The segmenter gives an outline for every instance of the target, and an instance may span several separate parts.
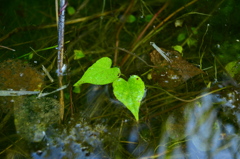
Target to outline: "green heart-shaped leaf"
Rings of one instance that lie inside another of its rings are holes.
[[[124,79],[120,78],[117,80],[113,82],[113,90],[114,94],[118,100],[122,102],[132,113],[137,121],[139,120],[139,116],[138,115],[141,102],[142,99],[144,95],[145,90],[145,86],[143,80],[142,82],[141,78],[135,75],[132,75],[126,82]]]
[[[84,83],[88,83],[98,85],[103,85],[111,83],[117,79],[119,77],[120,73],[120,69],[116,67],[112,68],[111,69],[112,61],[111,59],[107,57],[104,57],[100,59],[90,67],[89,67],[80,80],[75,83],[74,86],[79,86]]]

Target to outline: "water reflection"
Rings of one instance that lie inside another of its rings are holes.
[[[131,154],[133,158],[139,158],[144,159],[155,158],[164,159],[162,158],[191,159],[197,159],[195,158],[203,159],[207,158],[216,159],[235,159],[240,158],[240,147],[239,126],[240,114],[238,106],[239,106],[239,96],[237,88],[228,88],[222,91],[204,96],[202,98],[190,103],[188,103],[174,111],[164,119],[161,119],[163,123],[159,122],[154,122],[155,118],[150,121],[142,123],[129,129],[128,138],[128,143],[126,147],[127,151]],[[212,91],[208,89],[201,94],[205,94]],[[222,88],[222,86],[218,84],[217,88]],[[158,128],[154,126],[159,125]]]
[[[235,97],[237,101],[238,96],[234,97],[230,105],[230,101],[226,100],[227,97],[233,97],[232,93],[226,93],[221,95],[219,94],[212,94],[205,96],[199,100],[189,104],[185,105],[183,110],[176,112],[169,116],[166,125],[166,134],[160,142],[160,145],[166,145],[171,141],[178,146],[168,146],[170,147],[159,146],[157,154],[158,158],[164,158],[167,156],[171,158],[224,158],[228,159],[232,158],[239,158],[239,152],[240,138],[238,135],[238,128],[239,130],[238,121],[234,119],[239,119],[239,111],[235,110],[231,116],[227,116],[227,113],[233,112],[233,110],[231,110],[237,106],[232,105]],[[172,139],[170,140],[168,138],[168,137]]]

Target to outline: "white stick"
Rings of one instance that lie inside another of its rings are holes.
[[[12,91],[4,90],[0,90],[0,96],[16,96],[31,95],[38,94],[41,92],[37,91],[18,91],[10,90]]]
[[[68,85],[65,85],[51,92],[47,93],[39,93],[38,97],[36,98],[40,98],[48,95],[56,92],[64,89],[67,88]]]
[[[150,46],[151,45],[155,48],[157,52],[159,52],[162,57],[163,55],[163,58],[169,62],[171,62],[171,60],[167,57],[166,53],[157,46],[154,42],[150,42]]]

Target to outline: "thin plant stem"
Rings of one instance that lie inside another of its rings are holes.
[[[160,27],[164,25],[162,24],[164,24],[171,18],[178,13],[184,9],[185,9],[196,2],[200,0],[194,0],[192,1],[178,9],[167,17],[162,21],[151,31],[135,46],[134,47],[132,51],[135,51],[139,45],[145,42],[150,39],[150,38],[161,30],[161,28]]]
[[[160,27],[164,25],[162,24],[164,24],[171,18],[178,13],[184,9],[185,9],[196,2],[200,0],[194,0],[185,5],[181,7],[167,17],[162,21],[151,31],[143,38],[140,40],[139,38],[138,41],[139,39],[138,43],[136,43],[130,51],[133,52],[143,43],[144,43],[148,40],[154,35],[158,33],[161,29]],[[128,55],[126,55],[123,59],[120,66],[123,66],[126,62],[130,56]]]
[[[1,48],[7,49],[13,51],[14,51],[16,50],[5,46],[0,45]]]
[[[185,5],[180,8],[171,14],[169,16],[159,23],[159,25],[154,29],[156,30],[160,27],[167,21],[179,12],[191,5],[200,0],[194,0]]]
[[[134,51],[136,47],[135,47],[142,38],[145,33],[147,30],[151,25],[157,17],[168,5],[169,4],[168,1],[163,5],[165,6],[161,7],[159,11],[155,14],[154,15],[152,19],[151,20],[143,30],[132,45],[131,48],[132,48],[131,51]],[[120,65],[121,66],[123,66],[130,56],[128,53],[123,59]]]
[[[15,34],[22,31],[26,31],[40,29],[45,29],[50,28],[57,27],[57,24],[55,23],[53,24],[37,26],[33,26],[19,27],[14,29],[2,37],[0,37],[0,42],[4,41],[5,40],[14,34]],[[116,10],[114,11],[110,11],[98,14],[85,17],[75,19],[71,20],[65,22],[65,25],[67,25],[79,23],[81,22],[90,20],[111,14],[113,14],[113,13],[121,11],[122,10]]]
[[[119,47],[119,39],[120,33],[125,24],[126,20],[126,16],[127,16],[134,5],[135,4],[135,0],[132,0],[125,12],[124,11],[123,18],[125,18],[123,22],[119,27],[117,31],[116,38],[116,44],[115,46],[116,48]],[[118,65],[117,64],[118,53],[118,49],[116,49],[114,55],[114,66]]]
[[[206,23],[206,21],[212,16],[209,16],[205,18],[195,29],[195,31],[198,31],[202,26],[202,25]],[[223,1],[220,1],[208,15],[212,15],[220,6],[225,0],[221,0]],[[188,36],[188,38],[180,45],[183,46],[188,43],[186,42],[194,35],[193,32]]]
[[[120,47],[114,49],[118,49],[127,53],[137,58],[147,65],[147,66],[156,68],[158,66],[151,65],[149,64],[144,60],[138,56],[136,54],[129,51],[123,48],[118,48]]]
[[[140,40],[147,30],[152,24],[154,21],[158,16],[169,4],[168,0],[164,5],[165,6],[161,7],[159,11],[155,14],[154,15],[153,17],[147,25],[140,34],[137,38],[135,42],[134,41],[133,46]]]
[[[59,0],[55,0],[55,7],[56,21],[56,25],[58,25],[59,20],[58,17],[59,19],[58,15],[59,17],[58,12],[58,4],[59,6],[58,1]]]

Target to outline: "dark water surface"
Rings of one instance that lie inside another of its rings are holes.
[[[127,0],[123,1],[69,1],[68,4],[76,9],[74,16],[67,13],[66,20],[72,22],[66,24],[65,41],[69,41],[65,46],[64,63],[68,66],[63,82],[68,86],[64,91],[65,99],[65,116],[63,122],[59,125],[59,94],[55,93],[38,99],[35,95],[3,97],[0,92],[0,158],[13,159],[47,159],[118,158],[137,158],[148,159],[152,158],[185,159],[235,159],[240,158],[240,108],[240,90],[239,86],[240,72],[239,66],[240,36],[239,29],[240,19],[239,15],[240,3],[236,0],[222,0],[214,1],[206,0],[184,1],[171,0],[151,25],[149,21],[165,4],[166,0],[132,1]],[[30,0],[10,2],[3,0],[0,10],[0,45],[9,47],[17,51],[12,51],[0,46],[0,90],[31,91],[36,91],[50,92],[58,89],[58,78],[56,74],[56,61],[57,29],[55,25],[55,11],[54,2],[50,1],[39,2]],[[80,94],[74,93],[72,86],[95,61],[102,57],[110,57],[113,61],[116,54],[116,46],[134,53],[129,54],[119,49],[116,64],[121,70],[122,77],[128,79],[130,75],[139,75],[146,85],[146,95],[142,101],[139,113],[139,122],[135,121],[134,117],[126,107],[114,97],[111,84],[102,86],[86,84],[82,85]],[[170,59],[170,63],[156,53],[150,42],[154,43],[165,51]],[[84,58],[78,60],[74,59],[74,50],[81,50],[86,54]],[[55,82],[51,82],[42,70],[42,64],[46,67]],[[177,44],[183,48],[183,52],[179,53],[172,50]],[[136,18],[131,22],[125,21],[126,15],[131,15]],[[150,24],[149,28],[143,33],[144,28]],[[175,24],[183,22],[180,27]],[[122,60],[130,55],[127,61]],[[136,55],[147,63],[142,62]],[[82,20],[78,18],[88,17]]]

